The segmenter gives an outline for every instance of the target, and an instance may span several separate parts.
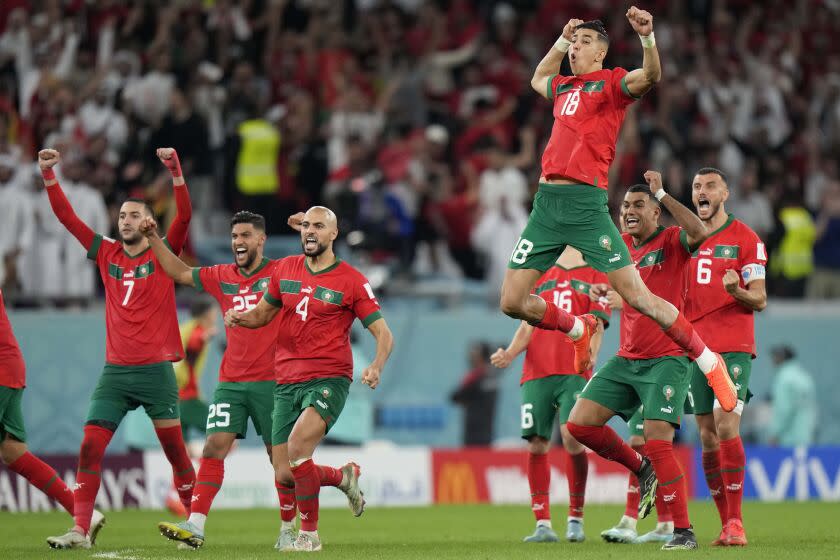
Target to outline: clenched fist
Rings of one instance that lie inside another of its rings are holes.
[[[740,277],[737,271],[732,269],[728,269],[725,274],[723,278],[723,283],[724,287],[729,294],[734,294],[737,290],[739,286],[740,282]]]
[[[572,41],[572,37],[575,31],[576,27],[585,22],[580,19],[570,19],[568,23],[564,27],[562,34],[563,38],[570,42]]]
[[[181,169],[180,164],[176,150],[173,148],[158,148],[156,151],[156,155],[160,160],[169,170],[174,175],[181,175]]]
[[[57,150],[51,149],[43,149],[38,152],[38,162],[41,169],[42,170],[50,169],[58,163],[60,158],[60,154]]]
[[[513,360],[513,358],[509,352],[502,348],[499,348],[491,355],[490,360],[492,365],[500,369],[506,368],[510,365]]]
[[[637,34],[644,37],[649,36],[653,31],[653,18],[649,11],[639,9],[635,6],[631,6],[629,10],[627,11],[626,16],[632,27]]]
[[[152,237],[157,234],[157,225],[154,219],[150,217],[146,217],[139,223],[139,229],[140,233],[146,237]]]

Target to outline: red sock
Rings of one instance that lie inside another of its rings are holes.
[[[649,440],[644,447],[653,466],[659,485],[662,489],[663,499],[673,517],[675,528],[686,529],[690,527],[687,504],[688,498],[685,479],[682,469],[674,453],[672,442],[661,440]]]
[[[737,436],[728,440],[720,441],[721,465],[721,470],[727,503],[728,519],[735,519],[742,520],[742,513],[741,509],[743,493],[743,485],[745,474],[746,457],[741,438]]]
[[[630,517],[634,519],[638,519],[638,509],[640,501],[640,492],[638,479],[634,472],[630,472],[629,476],[626,501],[625,516]],[[641,455],[644,451],[644,445],[633,445],[631,448]]]
[[[569,517],[583,518],[584,508],[585,494],[588,472],[588,460],[586,452],[585,451],[573,455],[567,453],[565,457],[565,465],[569,491]]]
[[[657,513],[657,522],[662,523],[673,522],[674,520],[673,516],[671,513],[669,504],[665,502],[663,488],[658,485],[655,500],[655,506]]]
[[[696,360],[706,348],[706,346],[694,329],[690,322],[689,323],[681,311],[676,320],[671,326],[664,330],[664,333],[683,349],[687,352],[688,356],[691,360]]]
[[[181,502],[189,515],[191,509],[191,500],[196,478],[195,472],[192,462],[187,453],[183,437],[182,429],[180,425],[164,428],[154,428],[164,452],[173,469],[173,480]]]
[[[575,316],[559,308],[552,302],[546,301],[546,309],[543,318],[535,325],[539,328],[550,330],[558,330],[567,333],[574,327]]]
[[[58,476],[55,470],[50,466],[32,454],[27,451],[15,461],[8,465],[9,469],[28,480],[33,485],[54,500],[58,501],[72,517],[74,511],[74,505],[73,494],[66,485]]]
[[[724,486],[720,465],[720,449],[712,451],[704,451],[702,454],[702,463],[706,481],[713,499],[717,508],[721,522],[721,526],[725,525],[728,519],[728,511],[727,498]]]
[[[628,445],[608,426],[581,426],[567,421],[567,427],[572,436],[578,441],[604,458],[622,464],[632,472],[636,472],[641,468],[642,457]]]
[[[295,495],[301,521],[300,529],[304,531],[316,531],[318,522],[320,482],[320,476],[316,467],[312,459],[308,459],[299,465],[291,468],[295,481]]]
[[[221,488],[224,477],[224,460],[212,458],[202,458],[197,476],[191,504],[190,512],[208,515],[214,499]]]
[[[549,499],[550,477],[550,469],[547,454],[538,454],[530,453],[528,459],[527,472],[531,496],[532,510],[537,521],[544,520],[550,520],[550,506]]]
[[[102,427],[93,425],[85,425],[83,441],[81,445],[74,497],[74,517],[76,526],[85,534],[89,532],[92,514],[96,497],[101,481],[101,463],[105,450],[113,435],[112,431]]]
[[[332,486],[336,487],[341,484],[343,477],[341,470],[330,466],[316,465],[316,468],[318,472],[321,486]]]
[[[275,487],[277,491],[280,508],[280,512],[281,520],[285,522],[292,522],[297,514],[297,508],[295,496],[295,486],[287,486],[276,480],[275,481]]]

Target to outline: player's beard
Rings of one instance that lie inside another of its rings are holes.
[[[120,232],[121,239],[124,244],[131,246],[136,245],[140,243],[142,239],[142,234],[138,231],[133,232],[133,233],[126,235]]]
[[[319,256],[325,252],[328,246],[319,242],[318,242],[315,250],[307,252],[305,245],[305,240],[302,244],[302,248],[305,256],[315,258]]]
[[[715,203],[709,202],[709,208],[710,212],[707,218],[702,218],[702,221],[707,222],[714,220],[720,210],[721,206],[721,202]]]
[[[245,262],[239,267],[246,270],[248,270],[252,266],[256,259],[257,253],[256,249],[248,250],[246,254],[247,257]]]

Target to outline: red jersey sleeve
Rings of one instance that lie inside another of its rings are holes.
[[[195,285],[197,290],[205,292],[218,299],[220,296],[220,265],[209,266],[211,267],[192,268],[192,275]]]
[[[744,234],[740,246],[739,270],[744,286],[755,280],[764,280],[766,276],[766,266],[767,258],[765,245],[757,235],[752,231],[745,228]]]
[[[46,188],[50,204],[54,213],[59,220],[65,227],[82,245],[85,249],[90,251],[95,238],[95,232],[77,216],[60,185],[56,180],[56,184]]]
[[[169,244],[173,252],[177,255],[181,253],[185,243],[189,229],[189,225],[191,218],[191,202],[188,190],[186,184],[182,186],[173,186],[176,205],[176,214],[167,232],[166,240]]]
[[[99,261],[98,257],[102,253],[101,249],[104,247],[107,248],[113,245],[117,244],[117,242],[111,238],[105,237],[99,234],[95,234],[92,241],[88,247],[87,258],[98,263]]]
[[[382,317],[379,304],[376,299],[370,284],[365,277],[360,274],[354,280],[352,309],[356,317],[360,319],[366,328],[374,322]]]
[[[271,276],[268,288],[264,291],[263,299],[268,303],[275,307],[282,307],[282,294],[280,285],[282,272],[284,268],[282,264],[275,267],[274,271]]]
[[[622,68],[614,68],[611,73],[610,83],[608,88],[612,99],[615,106],[619,108],[625,108],[640,98],[632,95],[626,85],[626,78],[628,71]]]
[[[609,326],[611,315],[611,310],[608,303],[597,300],[590,300],[589,313],[590,313],[603,320],[606,328]],[[597,271],[594,271],[592,279],[592,284],[609,284],[608,279],[605,273]]]

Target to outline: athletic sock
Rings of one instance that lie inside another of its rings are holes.
[[[669,504],[664,501],[664,492],[663,487],[657,485],[657,489],[655,499],[655,506],[657,514],[657,520],[659,524],[666,523],[673,523],[673,516],[671,513]]]
[[[550,469],[547,454],[541,454],[529,453],[527,469],[527,473],[531,497],[532,510],[538,523],[544,520],[550,520],[550,504],[549,499],[550,477]]]
[[[629,475],[625,511],[624,516],[634,519],[637,519],[638,515],[638,509],[640,501],[640,492],[638,479],[635,473],[631,471]],[[641,455],[644,451],[644,445],[633,445],[632,449]]]
[[[319,475],[320,485],[323,486],[330,486],[339,487],[343,479],[343,474],[340,469],[329,466],[319,465],[315,465]]]
[[[663,493],[663,500],[668,507],[673,518],[675,529],[688,529],[690,525],[687,504],[687,497],[685,478],[681,467],[675,456],[672,442],[661,440],[649,440],[645,446],[646,453],[652,464]]]
[[[187,453],[181,426],[179,425],[163,428],[154,428],[166,456],[172,467],[173,473],[173,480],[180,500],[189,515],[191,508],[191,502],[196,476],[193,464]]]
[[[579,338],[583,333],[583,324],[581,320],[575,316],[561,309],[551,302],[546,301],[546,309],[543,317],[535,326],[547,330],[559,330],[563,332],[568,333],[573,340]]]
[[[746,458],[741,438],[737,436],[720,442],[721,462],[721,471],[727,503],[727,518],[742,520],[742,513],[741,509],[743,494],[743,486],[745,475]]]
[[[288,523],[293,523],[297,513],[297,508],[295,496],[295,486],[287,486],[275,480],[275,487],[277,492],[280,509],[281,521]]]
[[[720,449],[712,451],[703,451],[702,456],[702,464],[705,476],[706,482],[719,514],[721,522],[721,526],[725,526],[728,519],[728,512],[727,497],[720,466]]]
[[[696,360],[706,350],[706,346],[690,323],[680,311],[676,320],[670,327],[663,329],[665,334],[686,351],[691,360]],[[706,373],[711,370],[702,370]]]
[[[192,497],[192,505],[190,512],[189,521],[193,523],[203,531],[204,525],[204,521],[209,513],[213,500],[223,484],[224,474],[224,460],[212,458],[201,458],[200,465]],[[200,514],[203,518],[194,517]],[[197,519],[200,523],[196,522]]]
[[[595,452],[602,457],[622,464],[632,472],[638,472],[642,463],[642,456],[628,445],[608,426],[581,426],[567,421],[567,427],[570,433],[576,440]]]
[[[588,470],[588,459],[586,450],[574,455],[566,453],[565,458],[565,462],[566,472],[569,490],[569,517],[582,520],[584,513],[585,491],[587,482]]]
[[[66,485],[53,468],[31,453],[27,451],[16,460],[8,465],[9,469],[28,480],[30,484],[37,488],[54,500],[58,501],[71,516],[74,514],[74,504],[73,493]]]
[[[89,533],[92,515],[96,498],[101,482],[101,463],[107,446],[113,436],[113,432],[103,427],[92,425],[86,425],[80,451],[78,468],[74,493],[74,509],[75,529],[85,535]]]
[[[295,480],[295,495],[301,521],[300,530],[305,531],[317,531],[319,508],[320,476],[311,458],[296,466],[292,465],[291,469]]]

